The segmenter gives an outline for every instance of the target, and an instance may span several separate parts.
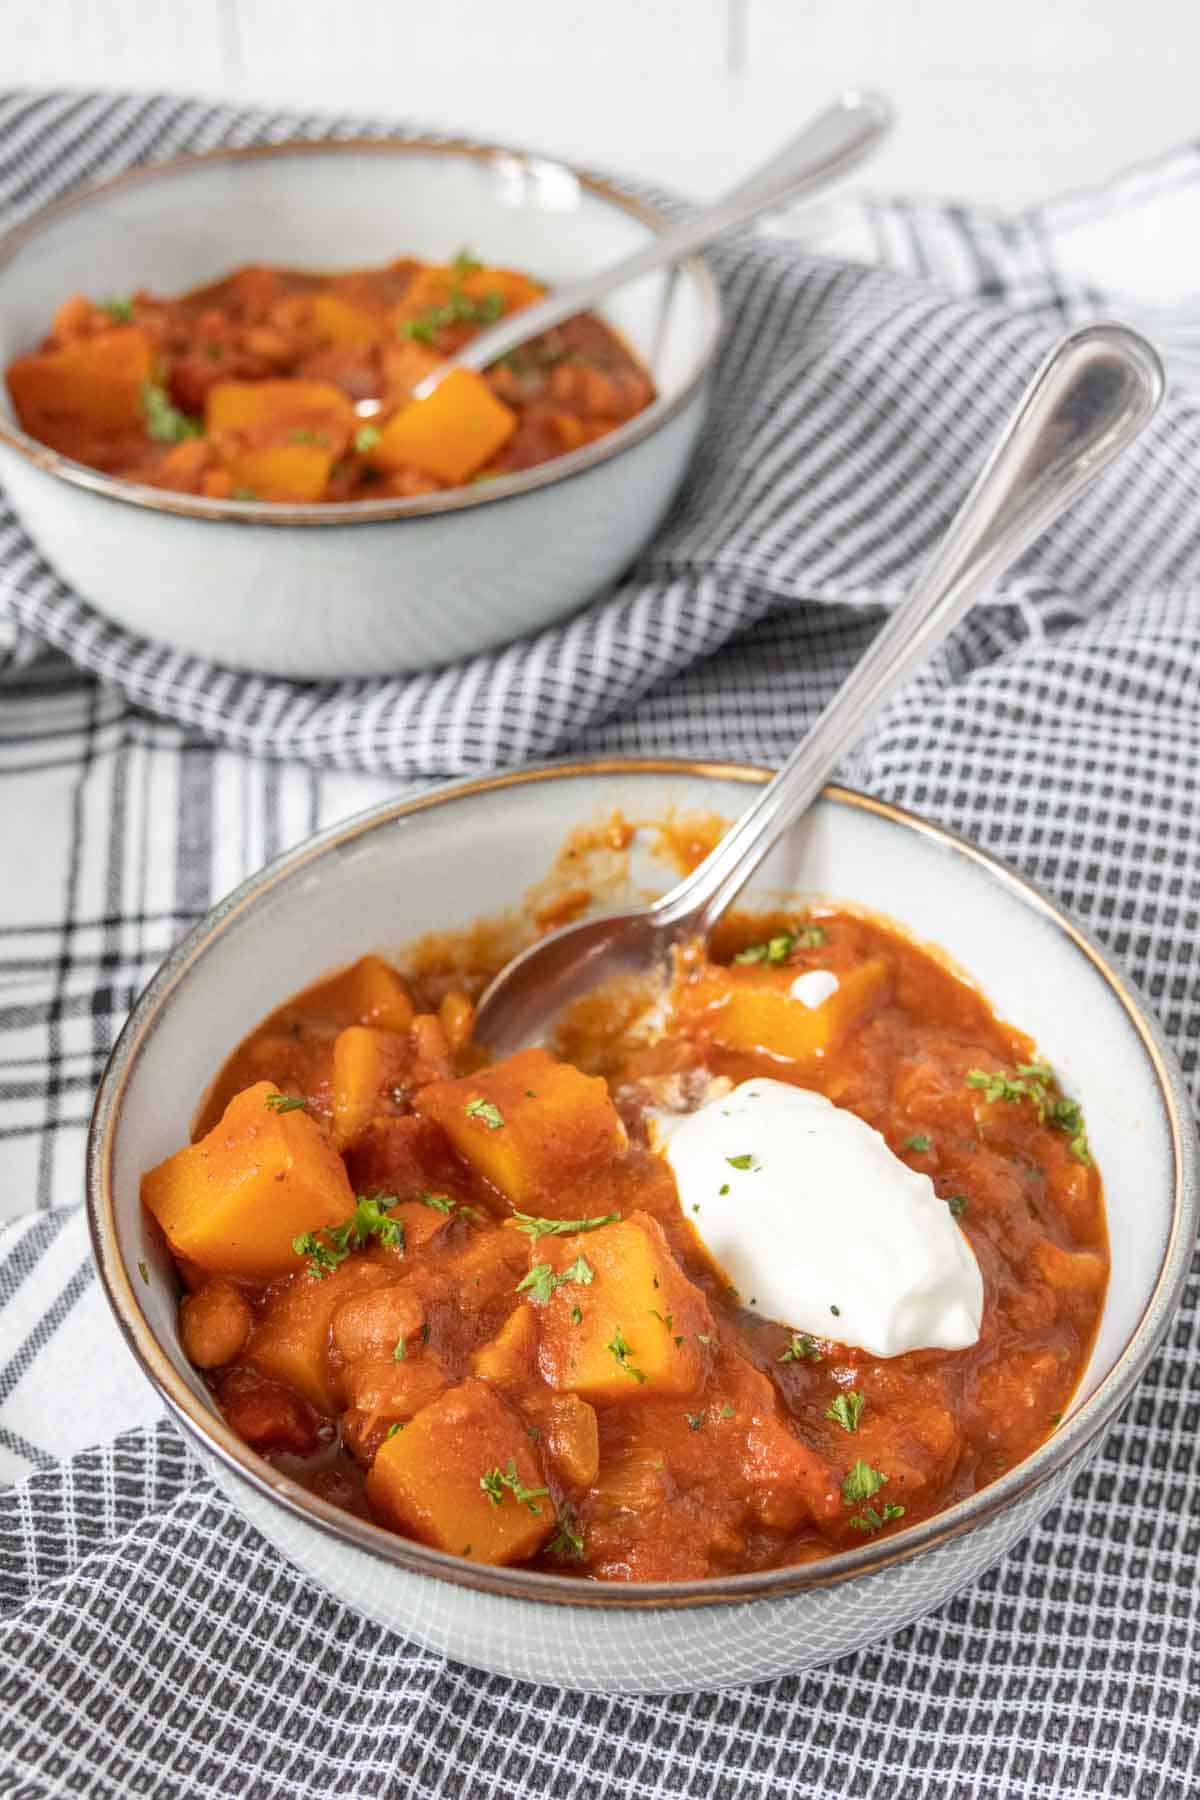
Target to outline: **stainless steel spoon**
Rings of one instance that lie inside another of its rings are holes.
[[[485,368],[513,349],[592,306],[617,288],[680,260],[727,229],[825,187],[857,166],[889,132],[893,117],[889,104],[878,94],[850,92],[818,116],[772,158],[716,202],[655,237],[642,248],[618,262],[553,291],[542,300],[512,314],[481,333],[414,387],[413,398],[426,398],[454,367]]]
[[[795,751],[717,846],[687,878],[652,904],[578,922],[550,933],[508,964],[484,992],[475,1024],[476,1039],[499,1055],[550,1036],[564,1006],[615,976],[649,972],[663,964],[673,943],[707,934],[778,839],[815,799],[840,760],[899,686],[928,658],[968,609],[982,587],[1025,551],[1148,422],[1162,397],[1164,377],[1156,352],[1134,332],[1118,325],[1096,325],[1064,338],[1039,369],[927,568]]]

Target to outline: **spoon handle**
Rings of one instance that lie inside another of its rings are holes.
[[[780,151],[713,204],[662,232],[624,259],[556,289],[540,301],[513,314],[478,335],[414,388],[414,397],[425,398],[453,366],[482,369],[525,342],[591,306],[616,289],[662,267],[672,265],[725,230],[834,181],[861,162],[891,127],[891,109],[881,96],[851,92],[816,117]]]
[[[1064,337],[1039,369],[927,568],[803,740],[739,820],[692,874],[653,906],[654,923],[675,933],[707,933],[782,833],[814,801],[838,763],[891,696],[957,624],[985,584],[1021,555],[1143,428],[1162,398],[1164,375],[1155,351],[1133,331],[1106,323]]]

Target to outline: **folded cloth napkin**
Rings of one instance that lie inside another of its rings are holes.
[[[995,1571],[921,1623],[826,1670],[735,1692],[634,1700],[585,1697],[479,1676],[339,1608],[282,1560],[220,1497],[132,1367],[96,1291],[79,1207],[85,1117],[106,1051],[135,993],[180,932],[221,892],[286,845],[413,777],[560,750],[694,752],[776,762],[801,733],[908,583],[1052,332],[1097,310],[1149,319],[1187,376],[1200,160],[1189,150],[1106,188],[1016,219],[896,202],[862,203],[821,215],[822,239],[842,257],[873,257],[888,270],[820,259],[794,242],[744,239],[718,256],[732,319],[710,442],[671,522],[614,597],[540,641],[416,682],[308,690],[215,675],[123,639],[56,585],[10,525],[0,566],[10,629],[0,708],[0,1214],[0,1511],[0,1792],[23,1796],[552,1796],[1001,1796],[1188,1796],[1200,1777],[1200,1628],[1194,1598],[1200,1482],[1196,1456],[1197,1294],[1193,1291],[1137,1396],[1065,1503]],[[1145,439],[904,690],[842,769],[844,777],[965,831],[1052,890],[1126,964],[1152,1000],[1194,1083],[1199,1047],[1197,797],[1200,787],[1200,410],[1181,390]],[[144,99],[25,95],[0,102],[0,190],[10,220],[73,182],[182,147],[361,126]],[[40,646],[58,642],[101,681]]]

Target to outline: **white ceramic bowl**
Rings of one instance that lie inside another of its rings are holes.
[[[1061,1494],[1129,1393],[1166,1326],[1184,1280],[1197,1225],[1196,1154],[1187,1097],[1173,1059],[1128,986],[1073,924],[1015,874],[943,830],[867,797],[832,788],[765,865],[752,893],[836,896],[891,915],[972,972],[1000,1013],[1027,1030],[1082,1102],[1107,1191],[1113,1273],[1094,1352],[1066,1420],[1048,1443],[985,1490],[927,1521],[808,1566],[677,1585],[620,1586],[474,1565],[406,1541],[321,1502],[254,1455],[223,1423],[178,1344],[174,1269],[139,1208],[139,1175],[185,1141],[196,1100],[231,1047],[273,1006],[325,970],[371,949],[397,948],[429,928],[452,929],[519,903],[573,827],[621,808],[631,819],[659,819],[673,808],[736,815],[761,772],[739,766],[642,762],[569,765],[459,784],[413,801],[388,804],[313,839],[239,888],[193,931],[149,985],[118,1042],[98,1095],[89,1150],[89,1197],[96,1255],[108,1297],[140,1363],[193,1438],[228,1496],[286,1556],[336,1595],[380,1622],[470,1665],[571,1687],[654,1692],[734,1685],[818,1664],[880,1639],[941,1602],[1001,1556]]]
[[[660,396],[648,410],[595,444],[509,478],[414,499],[309,506],[209,500],[170,493],[102,475],[35,442],[18,428],[0,382],[0,474],[16,511],[56,571],[87,600],[130,630],[222,664],[298,678],[331,679],[418,669],[474,654],[567,616],[617,577],[651,536],[678,488],[702,424],[721,316],[714,281],[702,260],[690,259],[669,294],[666,274],[644,277],[601,309],[651,367]],[[60,202],[0,241],[0,364],[39,342],[59,301],[79,290],[98,297],[144,286],[167,294],[185,290],[249,261],[325,269],[379,264],[404,253],[442,261],[465,245],[486,260],[532,271],[554,286],[617,260],[663,228],[664,219],[639,201],[569,167],[507,150],[428,141],[352,140],[224,150],[141,169]]]

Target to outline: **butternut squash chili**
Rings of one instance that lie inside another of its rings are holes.
[[[832,909],[815,916],[734,919],[679,959],[665,1025],[650,1034],[628,994],[580,1012],[555,1056],[532,1049],[489,1067],[471,1042],[472,1000],[491,971],[431,967],[408,980],[372,956],[298,995],[252,1032],[219,1075],[193,1142],[144,1177],[143,1200],[166,1233],[185,1286],[181,1338],[235,1432],[322,1496],[406,1535],[467,1558],[629,1581],[687,1579],[806,1562],[925,1517],[993,1480],[1052,1433],[1087,1361],[1109,1270],[1101,1191],[1080,1112],[1024,1039],[932,956],[878,923]],[[750,1297],[733,1294],[682,1211],[669,1166],[647,1144],[648,1113],[693,1110],[719,1081],[766,1074],[816,1089],[881,1131],[895,1154],[927,1173],[972,1245],[985,1281],[983,1331],[973,1348],[880,1358],[757,1315]],[[817,967],[839,974],[838,991],[814,1012],[789,997],[797,973]]]
[[[18,422],[32,437],[91,467],[152,486],[209,497],[305,503],[416,496],[533,467],[598,439],[648,406],[655,395],[649,375],[615,333],[592,313],[579,315],[506,356],[482,376],[456,371],[425,400],[412,402],[412,390],[428,373],[487,325],[539,298],[545,290],[527,274],[482,265],[465,251],[445,266],[402,258],[384,267],[328,275],[250,265],[203,289],[168,300],[143,290],[97,303],[79,294],[63,302],[40,349],[10,363],[6,378]]]

